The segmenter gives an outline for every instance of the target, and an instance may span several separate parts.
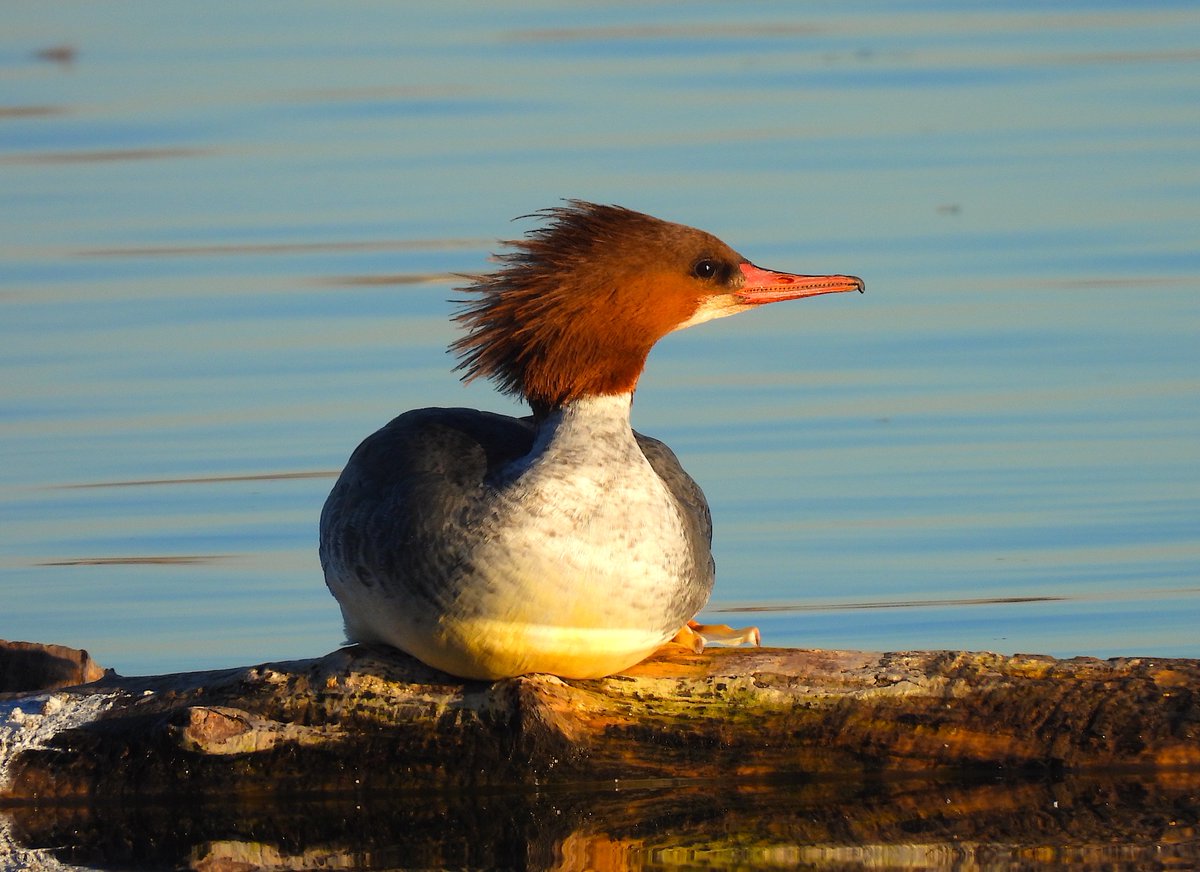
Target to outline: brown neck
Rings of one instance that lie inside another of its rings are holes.
[[[601,288],[565,288],[549,279],[545,284],[514,285],[502,275],[477,287],[484,294],[456,317],[469,331],[451,347],[463,357],[458,369],[467,370],[467,380],[483,375],[493,378],[503,392],[523,395],[536,410],[557,407],[583,396],[629,393],[634,390],[650,350],[663,331],[650,323],[628,318],[616,325],[613,320],[629,307],[612,301],[611,292]]]

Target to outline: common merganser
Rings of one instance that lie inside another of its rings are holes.
[[[709,599],[714,580],[710,513],[704,494],[665,444],[631,430],[630,415],[634,391],[652,345],[670,332],[777,301],[865,288],[858,277],[793,275],[759,268],[711,234],[616,206],[571,201],[537,214],[547,221],[501,255],[502,268],[461,290],[477,295],[454,316],[467,334],[453,343],[466,381],[483,375],[530,404],[533,415],[522,419],[462,408],[424,408],[400,415],[357,447],[329,496],[321,515],[320,554],[327,584],[340,605],[350,641],[392,645],[447,673],[469,679],[495,679],[542,672],[569,678],[601,677],[622,671],[676,637],[697,639],[692,620]]]

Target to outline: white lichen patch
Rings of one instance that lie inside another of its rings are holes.
[[[25,697],[0,703],[0,796],[8,789],[11,764],[23,751],[47,747],[54,736],[63,731],[88,723],[110,708],[122,692],[100,693],[81,695],[62,692],[50,692]],[[25,848],[14,840],[10,820],[0,812],[0,867],[61,872],[81,868],[59,862],[50,851]]]
[[[50,692],[28,696],[0,703],[0,796],[8,790],[11,764],[22,751],[48,747],[54,736],[92,721],[111,708],[116,700],[125,695],[122,690],[106,693],[90,693]]]

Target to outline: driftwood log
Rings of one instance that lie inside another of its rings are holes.
[[[150,677],[107,676],[84,686],[0,697],[0,852],[52,849],[59,860],[119,866],[143,862],[209,869],[309,865],[498,865],[531,868],[631,868],[707,857],[715,867],[864,861],[931,863],[1025,862],[1055,847],[1059,859],[1200,862],[1200,662],[1190,660],[1054,658],[955,652],[873,653],[762,648],[692,652],[671,646],[623,675],[585,682],[535,676],[492,683],[458,681],[394,652],[353,647],[320,658],[229,670]]]
[[[109,676],[90,684],[15,701],[0,731],[0,796],[10,801],[73,798],[371,792],[397,789],[498,786],[672,778],[749,779],[945,772],[978,773],[1200,768],[1200,662],[1194,660],[1055,658],[954,652],[873,653],[763,648],[691,652],[672,646],[622,675],[599,680],[571,681],[540,675],[489,683],[455,680],[395,652],[352,647],[315,659],[223,671],[136,678]]]

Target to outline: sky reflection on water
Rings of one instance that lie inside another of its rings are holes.
[[[13,8],[0,43],[0,174],[8,205],[0,214],[0,441],[6,461],[0,469],[0,636],[78,644],[126,674],[321,654],[341,641],[336,606],[324,591],[315,554],[315,523],[332,475],[361,438],[404,408],[441,404],[517,410],[483,384],[459,385],[447,354],[454,275],[488,269],[487,254],[531,225],[510,220],[570,196],[616,202],[706,228],[766,267],[864,275],[865,297],[805,301],[672,335],[654,353],[639,392],[634,425],[669,442],[707,491],[716,521],[717,609],[755,611],[771,644],[883,649],[962,647],[1062,654],[1200,656],[1200,344],[1196,77],[1198,19],[1180,3],[1045,10],[1036,5],[962,9],[924,2],[886,11],[853,4],[784,11],[772,4],[665,6],[355,8],[345,16],[302,4],[282,19],[265,8],[222,3],[181,29],[169,3],[134,17],[82,6],[54,19]]]

